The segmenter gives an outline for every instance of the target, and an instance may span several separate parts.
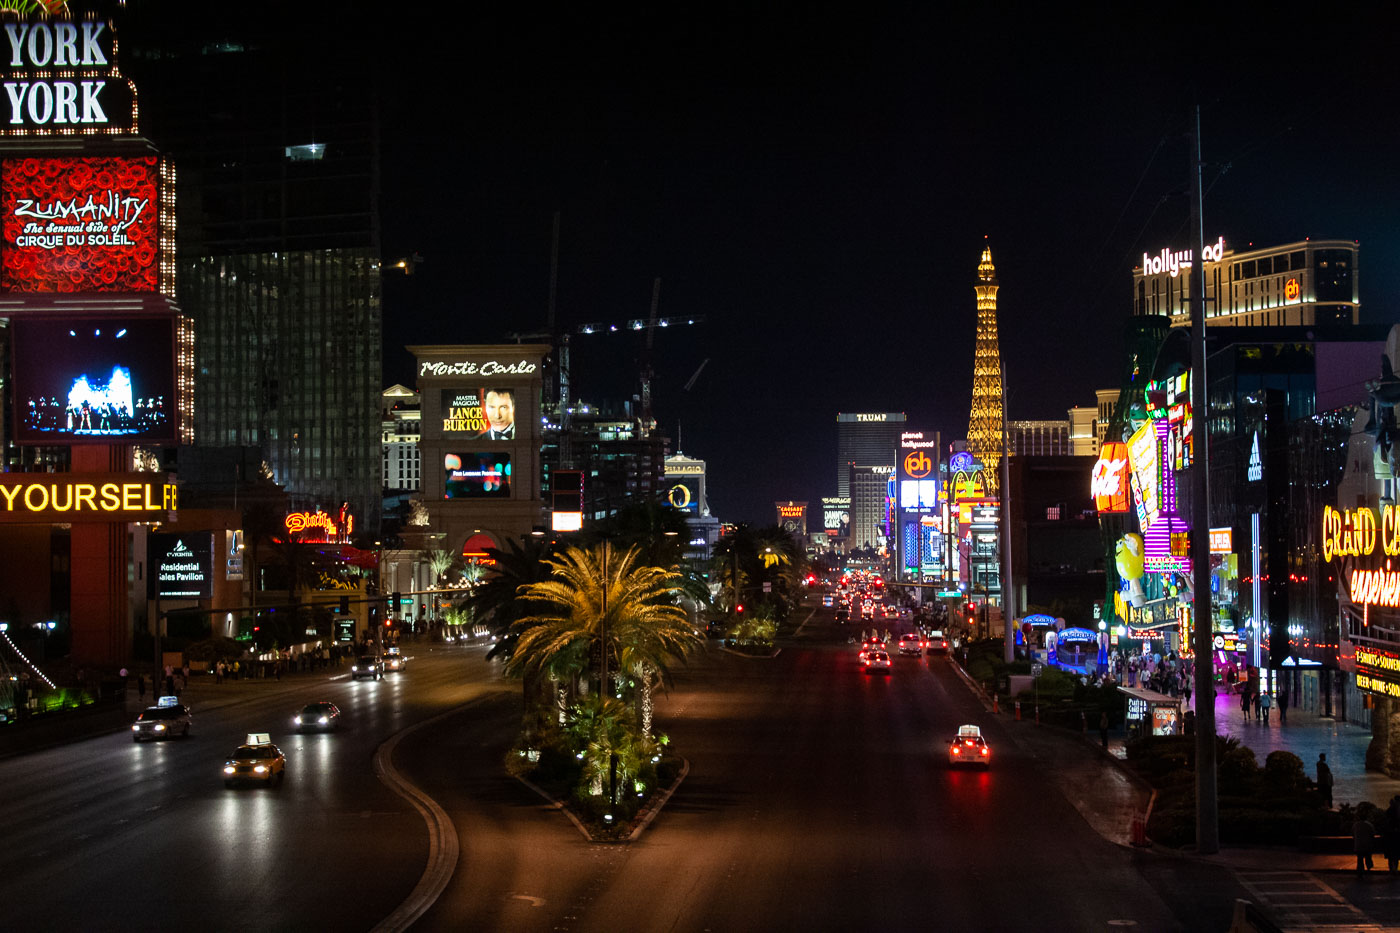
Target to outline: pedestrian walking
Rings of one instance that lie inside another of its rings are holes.
[[[1322,794],[1327,809],[1331,809],[1333,805],[1333,775],[1326,761],[1326,754],[1321,752],[1316,765],[1317,785]]]
[[[1260,696],[1260,709],[1262,713],[1262,723],[1268,727],[1270,711],[1272,706],[1272,696],[1266,691]]]
[[[1382,818],[1381,831],[1381,840],[1382,850],[1387,862],[1389,872],[1394,875],[1400,867],[1400,795],[1396,795],[1391,798],[1390,803]]]
[[[1261,709],[1261,691],[1257,690],[1252,692],[1252,707],[1253,713],[1252,718],[1257,721],[1260,717]]]
[[[1286,724],[1286,714],[1288,706],[1288,694],[1286,690],[1281,690],[1279,694],[1277,703],[1280,720],[1281,725]]]
[[[1250,707],[1250,696],[1247,687],[1242,685],[1240,690],[1241,704],[1241,708],[1245,719],[1249,719]]]
[[[1361,874],[1363,870],[1370,871],[1374,868],[1373,857],[1375,845],[1375,826],[1364,816],[1370,809],[1369,804],[1364,810],[1359,808],[1357,817],[1353,825],[1353,831],[1354,851],[1357,859],[1356,870],[1357,874]]]
[[[173,674],[167,674],[165,680],[166,696],[172,696],[177,695]]]
[[[1099,726],[1102,748],[1107,749],[1108,745],[1110,721],[1107,712],[1103,711],[1100,718]]]
[[[1190,675],[1183,675],[1183,690],[1185,706],[1190,706],[1193,687],[1192,678]]]
[[[146,691],[146,682],[143,673],[138,672],[137,678],[138,694],[138,699],[143,702]]]

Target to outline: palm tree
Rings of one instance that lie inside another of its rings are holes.
[[[639,672],[641,684],[650,684],[653,677],[666,677],[670,660],[683,658],[698,642],[698,637],[674,599],[680,576],[667,569],[639,564],[640,548],[632,547],[618,555],[606,543],[590,549],[572,547],[547,561],[553,573],[550,579],[521,586],[521,597],[532,612],[515,623],[519,638],[506,669],[508,673],[523,674],[582,670],[585,664],[596,663],[598,693],[611,693],[612,674],[632,670]]]
[[[439,589],[445,575],[457,561],[457,556],[450,551],[442,549],[426,549],[418,555],[427,563],[432,575],[433,599],[433,624],[437,624],[440,614],[440,600]]]
[[[463,605],[472,611],[476,620],[487,625],[501,640],[488,653],[487,658],[509,657],[515,646],[514,624],[524,613],[524,606],[518,599],[521,586],[548,579],[552,571],[546,561],[554,547],[548,540],[531,537],[521,544],[509,539],[504,549],[488,548],[485,552],[493,562],[482,580],[465,599]]]

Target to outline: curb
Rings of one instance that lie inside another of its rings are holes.
[[[523,776],[517,776],[516,779],[549,803],[550,808],[564,813],[579,831],[587,842],[598,844],[626,844],[637,841],[644,832],[656,818],[689,773],[690,765],[688,759],[681,758],[682,768],[676,779],[669,788],[664,791],[656,802],[648,807],[631,832],[626,837],[618,839],[595,839],[586,826],[564,802],[556,799],[542,788]]]
[[[720,646],[720,650],[730,655],[744,658],[750,660],[770,660],[778,657],[783,648],[775,648],[770,655],[757,655],[739,651],[724,646]]]
[[[461,712],[460,706],[408,727],[389,738],[377,749],[373,761],[375,775],[390,789],[408,801],[423,817],[427,826],[429,838],[427,864],[421,877],[410,893],[396,909],[372,928],[376,933],[407,930],[436,902],[454,874],[459,854],[459,842],[455,827],[443,808],[422,790],[408,781],[393,765],[392,756],[397,745],[404,738],[420,729]]]

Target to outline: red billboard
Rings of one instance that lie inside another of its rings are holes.
[[[57,157],[6,159],[0,169],[0,291],[13,293],[160,292],[160,159],[156,156],[135,157]]]

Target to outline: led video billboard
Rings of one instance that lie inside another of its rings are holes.
[[[23,293],[125,292],[156,292],[160,290],[160,158],[150,157],[35,158],[5,159],[0,169],[0,291]]]
[[[700,476],[667,476],[665,480],[666,484],[666,501],[674,508],[693,514],[698,514],[700,507]]]
[[[464,435],[485,441],[512,441],[516,439],[517,397],[522,391],[512,386],[488,385],[483,387],[442,389],[442,431],[444,436]]]
[[[509,453],[493,452],[476,452],[472,453],[449,453],[444,456],[445,484],[444,499],[472,498],[505,498],[510,496],[511,478],[511,462]]]
[[[11,332],[15,441],[20,444],[73,445],[135,441],[172,444],[177,440],[177,407],[174,352],[175,318],[60,318],[17,317],[11,320]]]

